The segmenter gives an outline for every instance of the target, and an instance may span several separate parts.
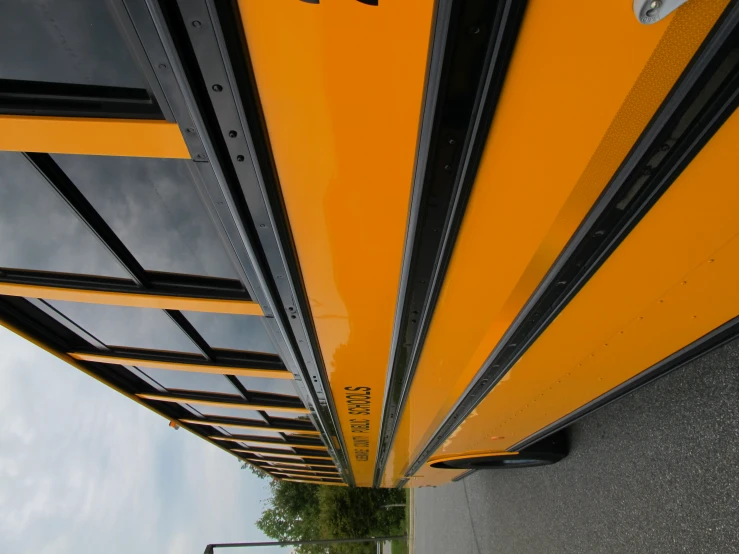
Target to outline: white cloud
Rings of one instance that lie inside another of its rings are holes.
[[[201,552],[207,542],[265,540],[252,524],[259,516],[267,485],[239,467],[238,460],[185,431],[172,431],[165,420],[0,327],[0,515],[0,552],[47,554],[140,553],[157,552],[177,554]]]

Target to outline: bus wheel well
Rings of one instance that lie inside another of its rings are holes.
[[[477,454],[468,457],[460,456],[440,460],[431,463],[431,467],[439,469],[473,470],[492,469],[507,469],[542,466],[554,464],[566,457],[569,451],[569,443],[566,431],[559,431],[518,452],[503,453]]]

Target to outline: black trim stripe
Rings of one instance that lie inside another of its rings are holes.
[[[0,267],[0,282],[12,284],[58,288],[86,290],[107,292],[207,299],[232,300],[242,302],[254,301],[238,280],[165,273],[147,272],[150,284],[145,287],[139,286],[132,280],[98,276],[18,269]]]
[[[387,383],[374,484],[379,486],[411,385],[475,178],[526,7],[526,1],[446,0],[437,3],[432,51],[430,55],[423,114],[415,170],[412,200]]]
[[[240,426],[247,425],[268,431],[274,427],[286,429],[290,432],[313,431],[316,429],[311,422],[284,418],[271,418],[271,424],[261,421],[241,418],[208,416],[203,418],[198,421],[199,425],[220,426]],[[186,419],[193,419],[190,414]]]
[[[138,360],[148,360],[154,362],[184,364],[205,364],[223,367],[224,374],[227,374],[229,369],[249,368],[274,370],[279,372],[287,370],[279,357],[273,354],[269,354],[231,350],[213,349],[206,343],[204,347],[211,353],[210,357],[204,357],[196,354],[178,353],[157,350],[117,347],[109,347],[106,351],[92,350],[88,347],[74,351],[83,354],[98,355],[103,354],[123,358],[129,358],[133,361]],[[110,362],[115,365],[119,362]]]
[[[228,405],[237,405],[241,406],[245,409],[254,409],[249,407],[254,404],[262,405],[266,408],[278,410],[281,408],[304,408],[304,406],[298,397],[294,397],[267,393],[250,392],[250,399],[246,400],[240,395],[213,393],[187,390],[168,389],[169,392],[141,393],[142,394],[153,394],[162,399],[151,399],[157,401],[171,401],[185,403],[191,402],[196,404],[204,402]],[[207,407],[202,409],[207,412]]]
[[[315,482],[319,485],[321,482],[330,483],[343,483],[341,477],[337,475],[335,476],[320,472],[320,470],[315,470],[311,473],[306,474],[301,472],[295,472],[296,467],[274,466],[267,465],[278,477],[283,479],[304,480]]]
[[[277,445],[285,445],[286,440],[269,437],[264,437],[253,435],[231,435],[228,439],[236,439],[241,442],[248,443],[252,442],[259,443],[267,443]],[[313,440],[299,437],[290,436],[287,442],[294,446],[289,447],[298,449],[302,446],[323,446],[323,443],[318,439]],[[319,450],[309,450],[312,452],[322,452]],[[228,440],[223,442],[236,442]],[[309,452],[306,449],[305,452]]]
[[[304,465],[316,468],[325,468],[323,467],[334,468],[332,460],[313,459],[309,460],[293,459],[265,456],[258,456],[256,454],[243,454],[243,456],[250,460],[265,462],[269,462],[289,464],[291,463]]]
[[[283,460],[288,461],[292,459],[298,459],[302,456],[308,457],[308,459],[315,459],[330,460],[328,453],[314,450],[305,450],[294,447],[290,450],[285,450],[262,447],[246,447],[236,445],[230,449],[247,456],[256,455],[263,455],[267,456],[272,455],[279,457],[282,455],[286,456]]]
[[[292,474],[295,476],[301,475],[332,479],[339,478],[338,474],[334,475],[336,471],[335,469],[329,467],[318,469],[309,468],[303,469],[294,466],[290,467],[282,467],[277,471],[280,473],[287,473]],[[270,466],[274,469],[278,469],[274,466]]]
[[[155,101],[146,89],[58,83],[0,79],[0,114],[40,116],[114,118],[157,120],[166,119]]]
[[[294,467],[272,466],[266,466],[271,468],[278,479],[287,480],[295,480],[306,481],[312,484],[333,483],[342,483],[341,478],[337,476],[329,475],[315,471],[315,470],[307,473],[301,472],[296,472]]]
[[[739,2],[733,0],[615,175],[552,268],[485,363],[462,397],[406,472],[407,477],[418,471],[439,446],[482,400],[565,307],[675,180],[735,109],[739,98]]]

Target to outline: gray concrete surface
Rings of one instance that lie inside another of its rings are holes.
[[[731,343],[571,426],[571,454],[557,465],[541,468],[478,472],[456,484],[416,490],[414,513],[414,554],[641,553],[739,553],[739,342]]]

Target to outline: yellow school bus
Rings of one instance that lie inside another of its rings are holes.
[[[412,487],[445,484],[478,469],[526,467],[557,462],[568,453],[563,429],[576,420],[739,335],[739,114],[739,2],[731,0],[613,0],[588,4],[545,0],[37,0],[6,3],[0,31],[0,323],[168,420],[279,479],[339,486]]]

